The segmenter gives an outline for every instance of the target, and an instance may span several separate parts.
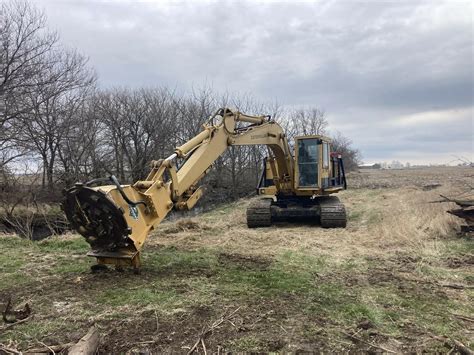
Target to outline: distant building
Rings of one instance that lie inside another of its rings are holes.
[[[390,163],[384,162],[383,161],[380,165],[380,168],[383,169],[403,169],[405,168],[404,164],[398,161],[395,160]],[[408,168],[410,167],[409,163],[407,163],[406,167]]]
[[[403,164],[398,161],[392,161],[391,165],[390,163],[390,168],[393,169],[402,169],[404,167]]]
[[[360,169],[380,169],[381,167],[382,166],[378,163],[373,163],[375,164],[362,164],[357,167]]]

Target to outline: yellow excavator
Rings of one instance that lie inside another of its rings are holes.
[[[319,222],[323,228],[345,227],[347,219],[344,205],[334,196],[328,196],[347,188],[342,158],[337,152],[331,152],[331,140],[325,136],[315,135],[296,137],[292,153],[283,128],[268,116],[251,116],[226,108],[221,108],[204,123],[202,132],[179,147],[169,157],[151,162],[151,171],[145,180],[138,181],[131,185],[121,185],[115,176],[76,184],[66,191],[63,209],[71,226],[92,246],[88,255],[97,258],[97,269],[109,264],[119,267],[132,266],[138,273],[140,265],[140,252],[150,232],[159,225],[171,210],[190,210],[203,195],[203,188],[197,184],[210,170],[214,162],[231,146],[254,145],[264,145],[268,147],[269,156],[264,160],[264,166],[257,190],[262,197],[249,205],[246,213],[248,228],[266,227],[277,221],[286,220],[311,219]]]

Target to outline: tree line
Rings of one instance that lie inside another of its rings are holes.
[[[269,114],[284,127],[290,140],[296,135],[315,134],[328,134],[329,126],[325,112],[315,107],[285,109],[276,103],[261,102],[248,95],[235,95],[217,92],[211,88],[204,87],[181,93],[166,87],[100,89],[97,76],[84,55],[63,45],[57,33],[48,29],[45,14],[29,3],[22,1],[1,3],[0,22],[0,162],[1,183],[4,189],[22,173],[29,172],[32,179],[26,180],[50,197],[63,188],[77,182],[114,174],[125,184],[146,177],[151,160],[167,156],[179,145],[185,142],[200,131],[205,120],[219,107],[229,106],[250,114]],[[222,201],[241,197],[254,191],[263,166],[263,159],[267,152],[265,147],[230,147],[226,153],[217,160],[211,173],[206,177],[205,184],[216,191],[214,198]],[[356,167],[361,155],[348,138],[340,133],[332,134],[335,149],[343,154],[348,169]]]

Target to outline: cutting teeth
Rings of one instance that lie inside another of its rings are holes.
[[[123,211],[116,206],[102,191],[80,185],[67,191],[65,200],[63,204],[63,208],[67,218],[72,227],[79,233],[84,236],[93,249],[105,249],[109,250],[121,247],[128,243],[128,236],[131,231],[123,215]]]

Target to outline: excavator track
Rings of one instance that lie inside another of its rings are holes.
[[[272,199],[263,199],[252,202],[247,209],[246,216],[247,214],[247,226],[250,228],[266,227],[270,226],[272,221],[271,214],[271,205]]]
[[[336,196],[325,196],[325,197],[321,197],[319,202],[320,208],[320,219],[321,227],[326,228],[345,228],[347,224],[347,218],[346,214],[345,207]]]

